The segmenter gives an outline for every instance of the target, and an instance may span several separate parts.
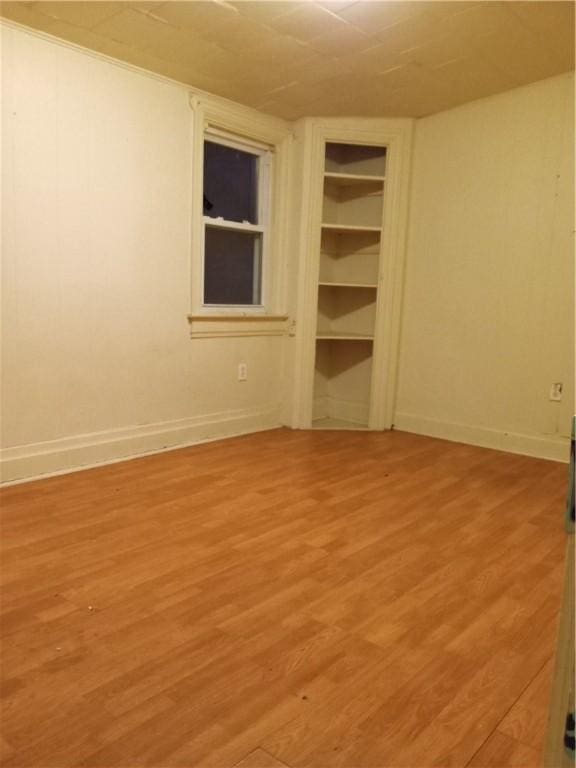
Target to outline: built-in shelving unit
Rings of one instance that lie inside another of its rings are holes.
[[[386,159],[386,147],[333,142],[327,142],[325,146],[320,243],[313,414],[312,427],[322,429],[368,429],[370,413],[373,347],[376,330],[376,311],[379,286]]]
[[[289,424],[297,428],[389,430],[394,424],[408,200],[408,182],[413,122],[406,119],[304,118],[294,126],[294,157],[304,179],[298,204],[300,226],[293,231],[299,266],[298,295],[293,297],[297,322],[289,349],[295,363]]]

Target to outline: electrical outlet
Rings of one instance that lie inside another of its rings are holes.
[[[556,382],[551,385],[549,395],[549,400],[558,402],[562,400],[563,388],[563,382]]]
[[[247,364],[245,363],[239,363],[238,366],[238,381],[246,381],[247,379]]]

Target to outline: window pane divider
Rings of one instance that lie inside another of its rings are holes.
[[[240,231],[259,233],[263,233],[266,231],[266,227],[258,224],[254,224],[247,222],[237,222],[226,220],[221,217],[215,218],[204,216],[204,221],[205,225],[217,228]]]

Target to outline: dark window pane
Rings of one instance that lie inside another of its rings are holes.
[[[221,217],[230,221],[256,223],[258,213],[257,190],[258,159],[256,155],[209,141],[204,141],[204,214],[213,218]]]
[[[261,303],[261,241],[262,237],[260,233],[247,233],[207,226],[205,234],[204,293],[204,304],[257,305]]]

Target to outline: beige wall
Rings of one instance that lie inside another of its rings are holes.
[[[416,130],[399,383],[395,423],[398,428],[522,452],[561,458],[567,457],[567,441],[574,404],[573,267],[574,243],[573,78],[567,74],[420,120]],[[564,381],[565,389],[563,403],[549,402],[550,383]]]
[[[2,452],[5,479],[35,475],[210,437],[279,425],[282,338],[189,339],[188,319],[190,287],[191,114],[187,90],[22,31],[3,28],[3,96],[3,301]],[[237,382],[237,363],[248,363],[248,382]]]
[[[293,374],[299,359],[283,350],[293,342],[279,338],[189,339],[188,330],[190,267],[191,121],[187,89],[14,28],[3,28],[2,253],[2,478],[18,479],[231,434],[274,426],[291,419]],[[505,449],[563,458],[573,404],[572,230],[573,226],[572,79],[564,75],[417,122],[396,427]],[[548,402],[549,385],[562,380],[566,388],[562,404]],[[294,312],[297,285],[294,260],[289,266],[289,306]],[[248,362],[248,382],[236,382],[237,363]]]

